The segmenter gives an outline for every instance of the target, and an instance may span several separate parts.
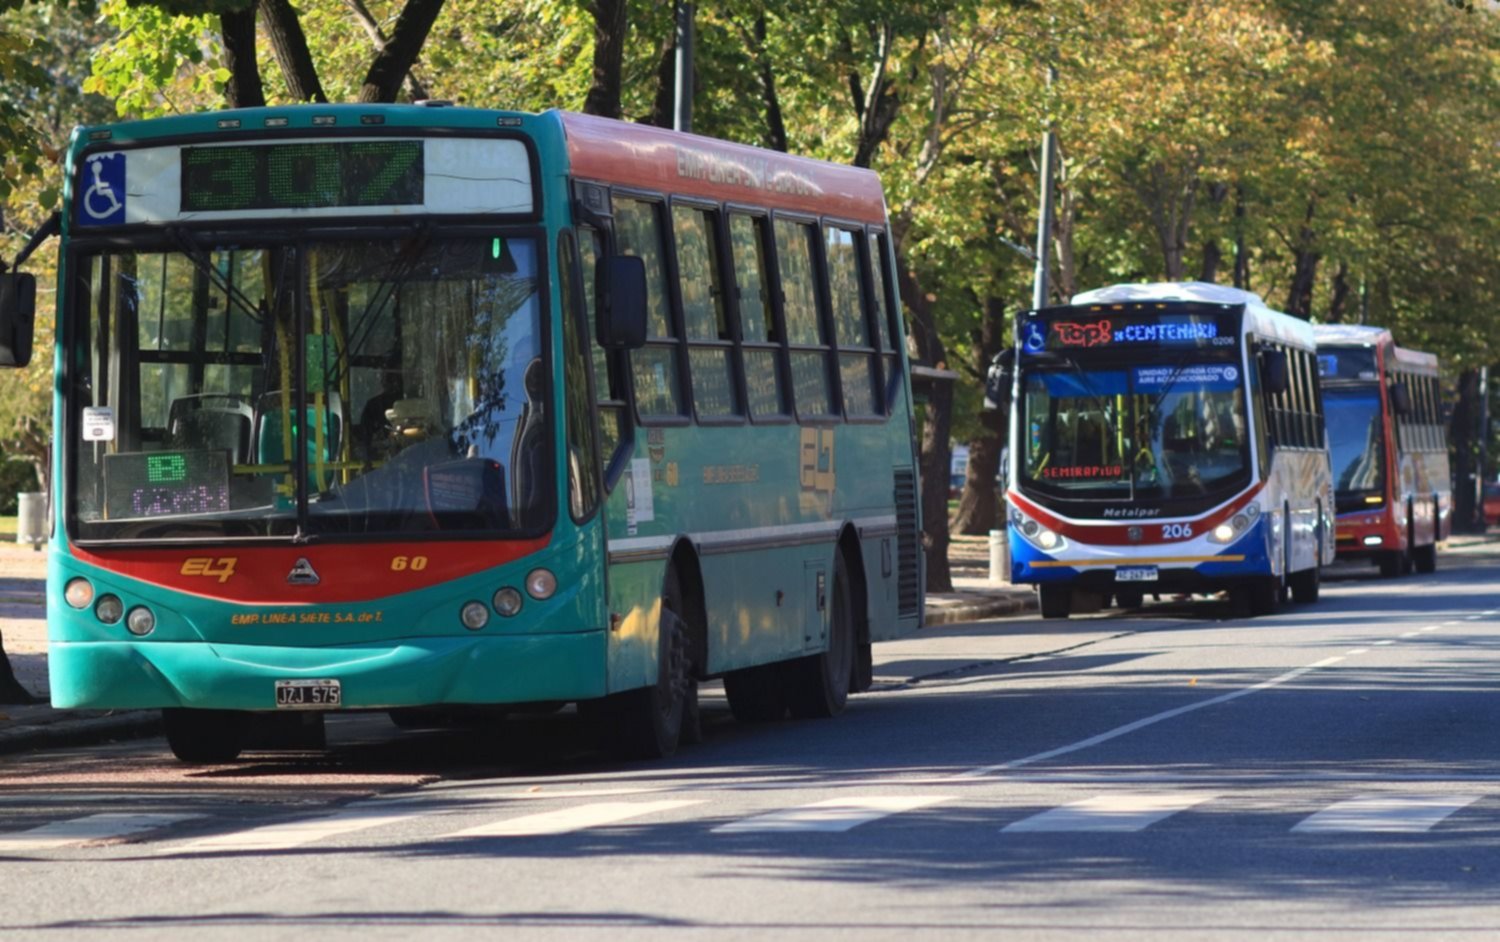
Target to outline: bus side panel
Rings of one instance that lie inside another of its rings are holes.
[[[716,673],[794,657],[808,649],[807,630],[816,614],[816,573],[821,572],[828,578],[827,548],[820,547],[793,547],[789,548],[707,555],[702,558],[708,609],[708,672]]]
[[[609,574],[609,609],[612,621],[608,641],[606,688],[613,693],[655,684],[657,677],[658,643],[661,591],[668,561],[657,559],[612,565]]]
[[[898,606],[896,573],[897,537],[885,535],[862,539],[862,552],[867,592],[866,616],[868,620],[870,640],[874,641],[889,640],[906,634],[910,629],[897,622]],[[910,628],[916,627],[913,619]]]

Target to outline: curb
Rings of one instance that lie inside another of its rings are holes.
[[[1034,593],[1019,594],[973,602],[967,602],[935,609],[928,607],[924,614],[923,627],[933,627],[1014,615],[1039,609]]]
[[[11,729],[0,728],[0,755],[39,749],[67,746],[95,745],[115,740],[144,738],[161,733],[161,720],[159,711],[133,711],[98,716],[63,719],[39,725],[22,726]]]

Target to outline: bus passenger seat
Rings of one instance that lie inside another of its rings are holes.
[[[169,409],[167,447],[183,450],[225,450],[229,452],[231,463],[242,463],[248,456],[254,411],[243,398],[233,394],[206,393],[173,399]]]

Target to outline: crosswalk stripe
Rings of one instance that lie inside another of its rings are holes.
[[[415,816],[411,812],[399,814],[360,809],[329,816],[273,824],[204,838],[182,845],[164,849],[166,853],[202,853],[280,850],[293,848],[331,837],[406,820]]]
[[[1201,792],[1176,792],[1172,793],[1127,793],[1103,795],[1067,804],[1014,822],[1001,829],[1004,832],[1132,832],[1141,830],[1169,816],[1216,797],[1212,794]]]
[[[1426,832],[1445,818],[1480,799],[1482,795],[1367,795],[1339,802],[1304,819],[1291,829],[1297,832]]]
[[[184,821],[203,817],[206,815],[190,813],[102,813],[54,822],[28,830],[0,836],[0,852],[40,850],[104,840],[124,838]]]
[[[714,828],[713,833],[787,832],[844,832],[865,823],[895,814],[950,800],[952,796],[930,796],[876,796],[833,799],[742,819]]]
[[[441,835],[442,839],[486,837],[512,837],[558,835],[588,828],[609,825],[663,811],[705,803],[701,800],[659,800],[647,802],[597,802],[576,807],[527,815],[489,823]]]

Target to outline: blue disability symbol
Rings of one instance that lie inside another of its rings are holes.
[[[111,224],[124,222],[125,212],[125,177],[126,159],[123,153],[99,154],[88,159],[84,175],[85,190],[79,202],[80,210],[80,223],[87,225]]]
[[[1032,321],[1026,324],[1024,330],[1024,349],[1030,353],[1038,353],[1043,351],[1045,347],[1045,330],[1042,324]]]

